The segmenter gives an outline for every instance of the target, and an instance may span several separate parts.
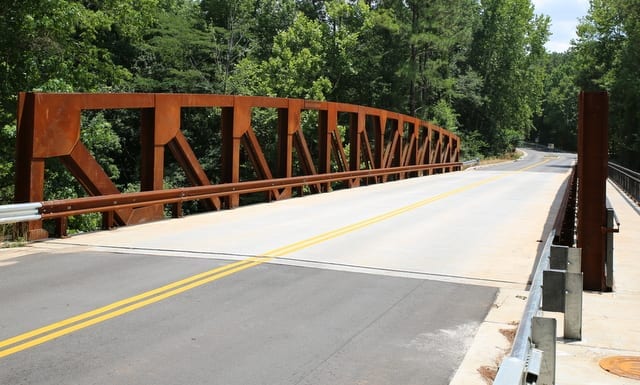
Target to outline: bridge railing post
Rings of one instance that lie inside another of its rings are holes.
[[[582,267],[584,274],[584,289],[600,291],[607,290],[605,271],[606,241],[607,226],[606,217],[606,188],[608,153],[608,94],[604,92],[581,92],[579,99],[578,138],[578,204],[577,247],[582,248]]]

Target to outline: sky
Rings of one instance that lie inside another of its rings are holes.
[[[550,16],[551,20],[551,25],[550,29],[552,34],[549,41],[546,45],[547,50],[553,52],[565,52],[570,46],[570,41],[576,38],[575,30],[578,23],[578,18],[586,16],[589,6],[589,0],[533,0],[536,14],[544,14]]]

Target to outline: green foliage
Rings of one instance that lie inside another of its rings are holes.
[[[485,151],[488,146],[486,142],[482,138],[481,134],[476,131],[471,132],[464,132],[460,133],[461,139],[461,157],[463,161],[475,159],[480,159],[484,158]]]
[[[235,77],[232,81],[234,93],[254,95],[263,95],[283,97],[293,97],[320,100],[324,100],[326,94],[331,88],[330,80],[322,73],[326,62],[326,54],[322,44],[324,37],[322,23],[312,20],[300,13],[296,18],[293,24],[289,29],[278,34],[274,39],[271,57],[265,61],[259,61],[254,58],[246,58],[238,64]]]
[[[15,125],[5,125],[0,128],[0,151],[0,204],[7,204],[13,202],[14,194],[14,167],[15,151],[16,129]]]
[[[544,88],[543,113],[536,120],[537,131],[531,134],[533,140],[545,145],[552,142],[556,148],[575,151],[577,146],[577,113],[579,89],[576,83],[576,57],[574,51],[564,53],[557,53],[551,54],[547,66]]]
[[[465,114],[465,127],[482,133],[490,147],[490,152],[495,154],[512,151],[519,142],[533,130],[533,118],[541,112],[542,95],[544,82],[546,53],[543,47],[549,36],[549,17],[534,15],[532,6],[529,0],[486,0],[481,2],[481,26],[476,33],[472,54],[472,63],[475,69],[484,79],[483,87],[484,103]]]
[[[150,92],[222,92],[213,76],[216,63],[214,56],[217,52],[218,47],[212,37],[212,32],[206,30],[200,19],[195,6],[189,8],[185,6],[174,11],[167,11],[159,10],[156,15],[154,24],[144,32],[144,37],[141,42],[135,45],[135,59],[131,64],[134,80],[133,86],[136,90]]]
[[[609,3],[594,0],[594,15],[584,23],[581,46],[572,57],[552,57],[549,65],[543,47],[548,35],[548,18],[534,15],[530,0],[435,0],[431,1],[305,0],[28,0],[6,2],[0,20],[0,200],[12,200],[17,92],[35,90],[53,92],[102,91],[223,93],[304,98],[361,104],[414,115],[458,132],[463,138],[463,157],[470,158],[510,151],[524,136],[570,143],[575,110],[571,97],[573,80],[596,87],[611,87],[626,103],[616,104],[620,127],[631,127],[637,120],[635,109],[630,109],[633,92],[624,92],[623,83],[635,85],[640,77],[631,63],[637,63],[638,47],[630,43],[636,21],[633,7],[620,0]],[[84,112],[81,140],[122,191],[140,190],[139,110]],[[210,179],[215,183],[220,180],[220,109],[183,109],[181,128]],[[254,113],[252,123],[270,166],[277,164],[276,111],[262,108]],[[47,161],[47,199],[80,196],[86,193],[58,161]],[[189,185],[186,175],[167,152],[164,184],[173,187]],[[317,113],[305,112],[302,117],[303,132],[312,151],[317,151]],[[98,215],[72,219],[72,226],[86,231],[100,223]],[[615,137],[633,147],[632,136],[620,128]],[[242,178],[255,177],[253,167],[246,166]],[[580,71],[569,72],[574,63],[585,63]]]
[[[620,0],[605,1],[601,0],[593,0],[588,14],[578,26],[578,39],[575,45],[576,64],[579,64],[576,76],[578,86],[585,90],[607,90],[610,95],[609,139],[611,157],[633,169],[640,169],[640,114],[637,109],[640,104],[640,69],[638,65],[640,58],[640,7],[637,3]]]
[[[434,123],[440,126],[448,129],[454,131],[458,128],[458,118],[457,114],[451,105],[442,99],[429,109],[429,116],[431,116]]]

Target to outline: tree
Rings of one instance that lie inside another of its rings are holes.
[[[112,0],[105,0],[100,2],[72,0],[3,0],[0,15],[0,112],[0,125],[2,129],[0,177],[0,201],[12,201],[13,167],[12,160],[15,144],[15,126],[18,92],[36,90],[61,92],[78,91],[119,90],[127,88],[132,75],[128,69],[116,63],[141,36],[141,32],[153,21],[152,11],[157,5],[157,0],[140,0],[135,3]],[[50,183],[56,184],[55,179]]]
[[[224,83],[225,71],[220,69],[219,57],[217,54],[220,49],[211,30],[206,26],[199,9],[193,2],[183,1],[180,5],[175,4],[167,9],[160,9],[156,11],[155,21],[145,32],[140,42],[135,45],[135,53],[128,64],[132,71],[134,76],[133,88],[138,91],[147,92],[187,92],[220,93],[224,91]]]
[[[330,81],[324,74],[326,63],[325,38],[323,26],[320,22],[308,19],[304,14],[298,13],[292,26],[275,37],[271,55],[268,60],[261,61],[257,58],[251,57],[244,59],[238,64],[233,80],[234,87],[231,92],[242,94],[302,98],[324,100],[331,87]]]
[[[579,88],[576,84],[576,56],[574,50],[563,53],[552,53],[547,64],[544,92],[544,99],[542,107],[543,112],[536,120],[537,132],[531,132],[532,139],[544,144],[553,143],[558,148],[575,152],[577,145],[577,138],[576,134],[577,124],[577,111]]]
[[[637,107],[640,103],[640,70],[637,64],[640,57],[640,4],[618,0],[607,1],[593,0],[588,14],[578,26],[578,39],[575,45],[577,62],[581,64],[578,70],[577,83],[580,88],[586,90],[607,90],[610,94],[610,151],[611,157],[633,169],[640,169],[640,114]]]
[[[484,79],[482,95],[486,98],[482,106],[465,116],[465,127],[477,129],[489,143],[491,152],[498,153],[511,149],[533,129],[533,117],[540,112],[546,53],[543,47],[548,38],[549,18],[545,16],[535,16],[530,0],[483,0],[481,4],[481,26],[475,35],[472,53],[472,66]]]

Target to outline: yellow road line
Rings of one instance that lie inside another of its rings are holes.
[[[72,322],[66,323],[72,325],[67,327],[28,341],[10,348],[0,351],[0,358],[7,356],[65,335],[73,332],[122,315],[143,307],[152,304],[194,288],[260,264],[265,263],[256,259],[255,261],[242,264],[234,268],[224,270],[218,273],[166,292],[156,296],[153,296],[144,300],[99,316],[94,318],[90,318],[83,322],[73,324]]]
[[[425,199],[389,212],[333,230],[312,237],[289,245],[271,250],[259,256],[249,258],[212,269],[137,295],[113,303],[99,308],[19,335],[0,342],[0,348],[15,345],[0,351],[0,358],[8,356],[73,332],[119,316],[179,294],[205,284],[267,262],[277,258],[360,229],[416,209],[423,206],[495,181],[506,177],[512,173],[499,175],[460,187]],[[550,158],[515,171],[523,172],[550,161]]]
[[[251,261],[247,260],[241,261],[225,265],[172,283],[140,294],[99,308],[43,327],[14,337],[6,340],[0,341],[0,347],[11,345],[16,343],[36,336],[95,316],[143,299],[163,292],[216,273],[230,269],[236,266],[245,264]]]

